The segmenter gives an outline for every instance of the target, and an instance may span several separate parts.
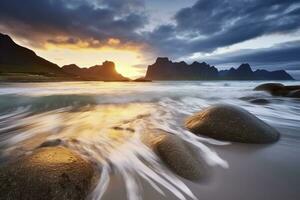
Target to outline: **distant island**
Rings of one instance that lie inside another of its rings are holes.
[[[56,81],[132,81],[128,78],[123,76],[116,71],[114,62],[106,61],[101,65],[97,65],[87,68],[81,68],[74,64],[66,65],[61,67],[36,55],[34,51],[16,44],[8,35],[2,34],[0,32],[0,81]],[[232,68],[228,70],[223,70],[219,71],[217,68],[206,63],[193,62],[191,65],[184,62],[173,62],[165,57],[158,57],[155,63],[148,66],[148,67],[145,77],[139,78],[133,81],[142,82],[148,82],[152,80],[295,80],[286,71],[282,70],[273,71],[261,70],[253,71],[249,64],[242,64],[236,69]]]
[[[253,71],[249,64],[242,64],[236,69],[232,68],[228,70],[219,70],[215,67],[208,64],[204,62],[201,63],[197,62],[193,62],[192,64],[188,64],[183,61],[179,62],[174,62],[170,61],[167,57],[159,57],[154,64],[148,66],[147,72],[145,78],[152,80],[294,80],[293,77],[283,70],[271,71],[263,70],[259,70]]]

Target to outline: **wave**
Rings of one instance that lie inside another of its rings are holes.
[[[178,199],[185,200],[187,196],[192,199],[197,199],[186,185],[175,175],[164,166],[154,152],[143,141],[143,137],[158,129],[167,133],[176,135],[186,141],[190,146],[194,146],[205,159],[210,166],[219,165],[223,167],[228,167],[228,164],[211,149],[205,144],[222,145],[227,144],[220,142],[195,136],[182,128],[174,125],[178,124],[176,112],[169,112],[165,106],[151,103],[131,103],[133,104],[113,105],[99,105],[76,111],[75,112],[68,109],[60,109],[32,115],[27,115],[27,109],[21,109],[9,115],[0,117],[0,123],[2,127],[0,130],[0,146],[2,149],[2,156],[11,157],[21,156],[23,154],[32,151],[45,141],[58,139],[62,141],[62,144],[78,152],[82,155],[96,164],[101,172],[101,177],[94,191],[91,195],[91,199],[100,199],[107,188],[111,173],[118,174],[123,178],[127,192],[129,200],[141,199],[141,189],[139,183],[139,178],[145,181],[159,193],[165,194],[160,188],[162,187],[169,191]]]
[[[299,100],[273,97],[263,92],[251,91],[256,82],[183,82],[177,83],[169,82],[147,83],[137,85],[125,82],[122,86],[111,83],[69,83],[63,87],[56,83],[37,85],[17,86],[0,88],[0,162],[19,157],[32,151],[44,142],[51,140],[60,140],[61,144],[78,152],[97,165],[102,173],[98,183],[90,198],[96,200],[101,199],[108,186],[111,174],[116,174],[123,178],[129,200],[141,199],[140,179],[146,182],[155,190],[162,195],[167,191],[171,192],[176,199],[198,199],[186,185],[183,181],[167,169],[153,151],[143,142],[143,136],[157,130],[176,135],[196,149],[210,166],[230,167],[228,163],[214,151],[214,146],[227,145],[231,144],[193,135],[182,126],[182,122],[185,117],[197,112],[210,105],[218,103],[227,103],[237,105],[244,108],[285,133],[279,145],[293,145],[299,149],[300,111]],[[271,103],[263,106],[252,104],[246,100],[250,98],[267,98]]]

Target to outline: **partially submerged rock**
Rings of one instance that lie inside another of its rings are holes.
[[[284,86],[283,84],[279,83],[266,83],[260,85],[253,89],[259,91],[264,91],[268,92],[273,95],[276,96],[284,96],[288,97],[299,98],[299,95],[297,95],[297,91],[300,90],[300,85],[294,85]]]
[[[47,147],[53,147],[58,146],[62,144],[62,140],[60,139],[56,139],[52,140],[48,140],[42,143],[38,148]]]
[[[29,200],[41,200],[39,199],[48,200],[80,200],[85,199],[91,187],[94,174],[94,170],[91,164],[82,158],[77,154],[63,147],[39,148],[34,153],[4,167],[0,168],[0,199]]]
[[[266,84],[262,84],[254,88],[254,90],[259,91],[264,91],[268,92],[273,95],[285,95],[286,93],[286,91],[284,89],[284,85],[280,83],[264,83]]]
[[[260,98],[258,99],[253,99],[249,101],[250,103],[260,105],[265,105],[270,103],[270,101],[266,99]]]
[[[253,104],[261,105],[265,105],[271,103],[268,99],[255,97],[256,96],[247,96],[239,98],[241,100],[247,101]]]
[[[185,142],[177,136],[167,133],[163,133],[165,134],[161,134],[154,144],[153,146],[156,153],[161,159],[172,171],[181,176],[189,180],[196,181],[206,178],[208,174],[208,168],[206,162],[202,159],[200,155],[196,153],[192,147],[188,146],[186,142]]]
[[[287,85],[289,86],[284,86],[286,90],[291,91],[300,90],[300,85]]]
[[[144,78],[146,77],[140,77],[142,78],[138,78],[132,81],[136,82],[152,82],[152,80],[148,79]]]
[[[300,98],[300,89],[298,90],[296,90],[291,92],[286,96],[293,98]]]
[[[212,106],[190,117],[186,120],[185,125],[190,131],[196,134],[203,135],[214,138],[215,139],[229,141],[247,143],[271,143],[276,141],[279,139],[280,135],[278,131],[244,109],[235,106],[229,105],[219,104],[221,105]]]

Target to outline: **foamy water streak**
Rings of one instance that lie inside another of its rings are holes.
[[[139,117],[123,122],[118,129],[117,134],[126,137],[115,140],[110,136],[117,133],[114,130],[107,129],[107,132],[104,131],[91,141],[90,140],[83,139],[78,142],[69,144],[68,146],[80,152],[97,163],[101,163],[100,166],[104,166],[104,172],[93,194],[93,199],[100,199],[104,193],[108,183],[109,177],[105,174],[109,171],[122,176],[127,190],[128,199],[132,200],[141,199],[141,188],[139,188],[138,179],[142,178],[152,186],[156,190],[160,193],[164,194],[160,187],[163,187],[171,192],[179,199],[184,200],[186,195],[192,199],[197,199],[185,184],[161,164],[161,162],[151,149],[142,142],[141,136],[152,130],[146,127],[157,127],[158,124],[152,114],[158,114],[157,110],[152,110],[152,113],[149,113],[143,117]],[[217,155],[210,156],[211,152],[209,151],[204,151],[207,157],[214,157]],[[127,130],[135,130],[133,132]],[[198,146],[200,146],[200,142],[198,142]],[[166,126],[165,129],[169,129]]]
[[[141,189],[137,179],[144,179],[151,186],[160,193],[165,194],[160,188],[162,187],[171,192],[178,199],[183,200],[187,197],[193,199],[197,199],[189,189],[178,177],[173,174],[162,164],[160,160],[150,148],[142,142],[141,136],[151,132],[151,128],[160,129],[180,136],[183,134],[169,127],[168,123],[162,123],[161,119],[171,120],[170,113],[162,110],[162,106],[155,106],[152,104],[134,104],[120,106],[112,105],[100,106],[91,108],[77,112],[70,112],[69,109],[61,109],[41,114],[33,115],[19,119],[14,125],[18,131],[22,131],[22,133],[12,133],[12,137],[1,141],[11,146],[5,150],[8,155],[21,148],[34,148],[41,142],[46,139],[63,139],[64,145],[79,152],[87,158],[97,164],[102,173],[98,184],[91,198],[100,200],[109,182],[109,174],[112,172],[123,177],[129,200],[137,200],[141,199]],[[216,164],[221,164],[221,158],[215,159],[216,154],[199,141],[195,140],[191,143],[200,149],[202,154],[205,154],[205,158],[213,158]],[[27,131],[16,127],[24,127],[31,127]],[[32,144],[36,139],[36,145]],[[32,145],[28,147],[28,141]],[[184,139],[188,142],[190,142],[187,138]]]
[[[140,200],[142,196],[142,191],[139,184],[141,180],[145,182],[161,195],[165,195],[166,191],[172,192],[174,199],[198,199],[184,182],[163,165],[161,161],[149,146],[145,144],[143,140],[144,136],[157,130],[176,135],[189,144],[195,147],[209,165],[228,168],[229,164],[216,153],[211,146],[218,145],[230,145],[228,143],[197,136],[183,128],[183,118],[210,105],[218,103],[229,103],[241,106],[276,127],[292,130],[300,130],[300,107],[298,101],[291,99],[274,98],[263,92],[252,91],[253,87],[259,83],[253,82],[168,82],[139,84],[129,83],[79,83],[16,84],[0,86],[0,137],[1,161],[12,157],[16,157],[29,153],[46,140],[61,139],[63,145],[73,149],[92,161],[98,166],[101,175],[95,188],[89,198],[96,200],[101,199],[109,186],[111,176],[117,176],[122,177],[127,194],[127,200]],[[268,98],[272,103],[265,106],[254,105],[238,98],[247,97]]]
[[[171,126],[176,123],[172,115],[176,113],[166,111],[164,107],[152,104],[136,104],[95,106],[91,107],[85,107],[78,111],[72,111],[72,108],[64,108],[33,115],[26,112],[20,112],[20,118],[8,118],[15,120],[8,122],[13,126],[8,128],[17,130],[9,133],[10,137],[1,140],[7,147],[3,154],[9,155],[21,149],[25,152],[32,150],[45,140],[61,139],[64,145],[80,153],[98,165],[101,172],[101,176],[97,185],[92,195],[91,199],[100,199],[105,192],[109,181],[109,174],[112,172],[123,177],[128,197],[129,200],[137,200],[141,199],[141,189],[139,184],[139,179],[143,179],[158,192],[164,195],[162,187],[171,192],[177,199],[184,200],[188,197],[192,199],[197,199],[190,190],[181,180],[164,166],[156,155],[142,140],[142,135],[149,134],[158,129],[183,137],[185,133],[180,129],[172,129]],[[195,139],[183,138],[188,142],[199,148],[199,153],[203,154],[210,164],[217,164],[224,166],[225,161],[220,158],[216,159],[217,155],[202,143],[211,141],[207,139],[204,139],[199,141]]]

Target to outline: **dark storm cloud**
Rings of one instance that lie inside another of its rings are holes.
[[[199,52],[212,52],[218,48],[225,47],[265,35],[276,34],[288,34],[300,30],[300,5],[299,0],[199,0],[192,6],[180,9],[174,16],[174,21],[169,23],[162,21],[162,25],[157,27],[152,31],[141,30],[148,24],[147,11],[144,0],[21,0],[0,0],[0,31],[6,31],[36,44],[40,42],[41,46],[46,42],[54,44],[76,44],[84,41],[93,47],[109,44],[109,38],[116,38],[121,40],[121,44],[148,44],[144,54],[166,55],[175,58],[184,57]],[[157,14],[153,11],[152,15]]]
[[[105,6],[112,9],[117,10],[120,12],[131,12],[135,10],[138,10],[145,7],[145,3],[144,0],[96,0],[94,4],[97,5],[101,6]]]
[[[260,69],[275,70],[284,69],[289,71],[287,72],[295,78],[295,79],[300,80],[300,40],[296,41],[278,44],[272,47],[267,48],[255,49],[247,50],[247,49],[219,55],[217,55],[210,57],[204,57],[203,59],[211,64],[216,65],[220,68],[225,68],[236,67],[243,63],[249,63],[253,69]]]
[[[0,0],[0,24],[2,28],[11,32],[15,35],[31,40],[48,40],[48,42],[59,42],[58,36],[66,36],[71,38],[65,40],[66,42],[70,41],[71,44],[77,40],[94,39],[104,42],[110,38],[118,38],[125,42],[130,42],[139,40],[139,36],[135,31],[144,26],[147,20],[146,16],[142,12],[144,4],[142,0],[58,0]]]
[[[284,34],[290,33],[299,29],[300,25],[300,7],[299,0],[214,0],[199,0],[191,7],[181,9],[175,16],[175,25],[171,25],[173,33],[167,32],[166,37],[161,37],[161,28],[154,30],[159,33],[151,33],[149,39],[159,46],[160,42],[165,45],[161,49],[167,53],[170,53],[176,56],[198,52],[211,52],[218,48],[228,46],[261,36],[275,33]],[[173,48],[173,51],[168,51]]]
[[[206,60],[215,65],[220,64],[227,65],[231,63],[249,63],[258,66],[263,66],[270,69],[279,68],[292,69],[296,69],[300,70],[300,40],[296,41],[278,44],[272,47],[268,48],[241,50],[234,52],[223,54],[205,58]]]

